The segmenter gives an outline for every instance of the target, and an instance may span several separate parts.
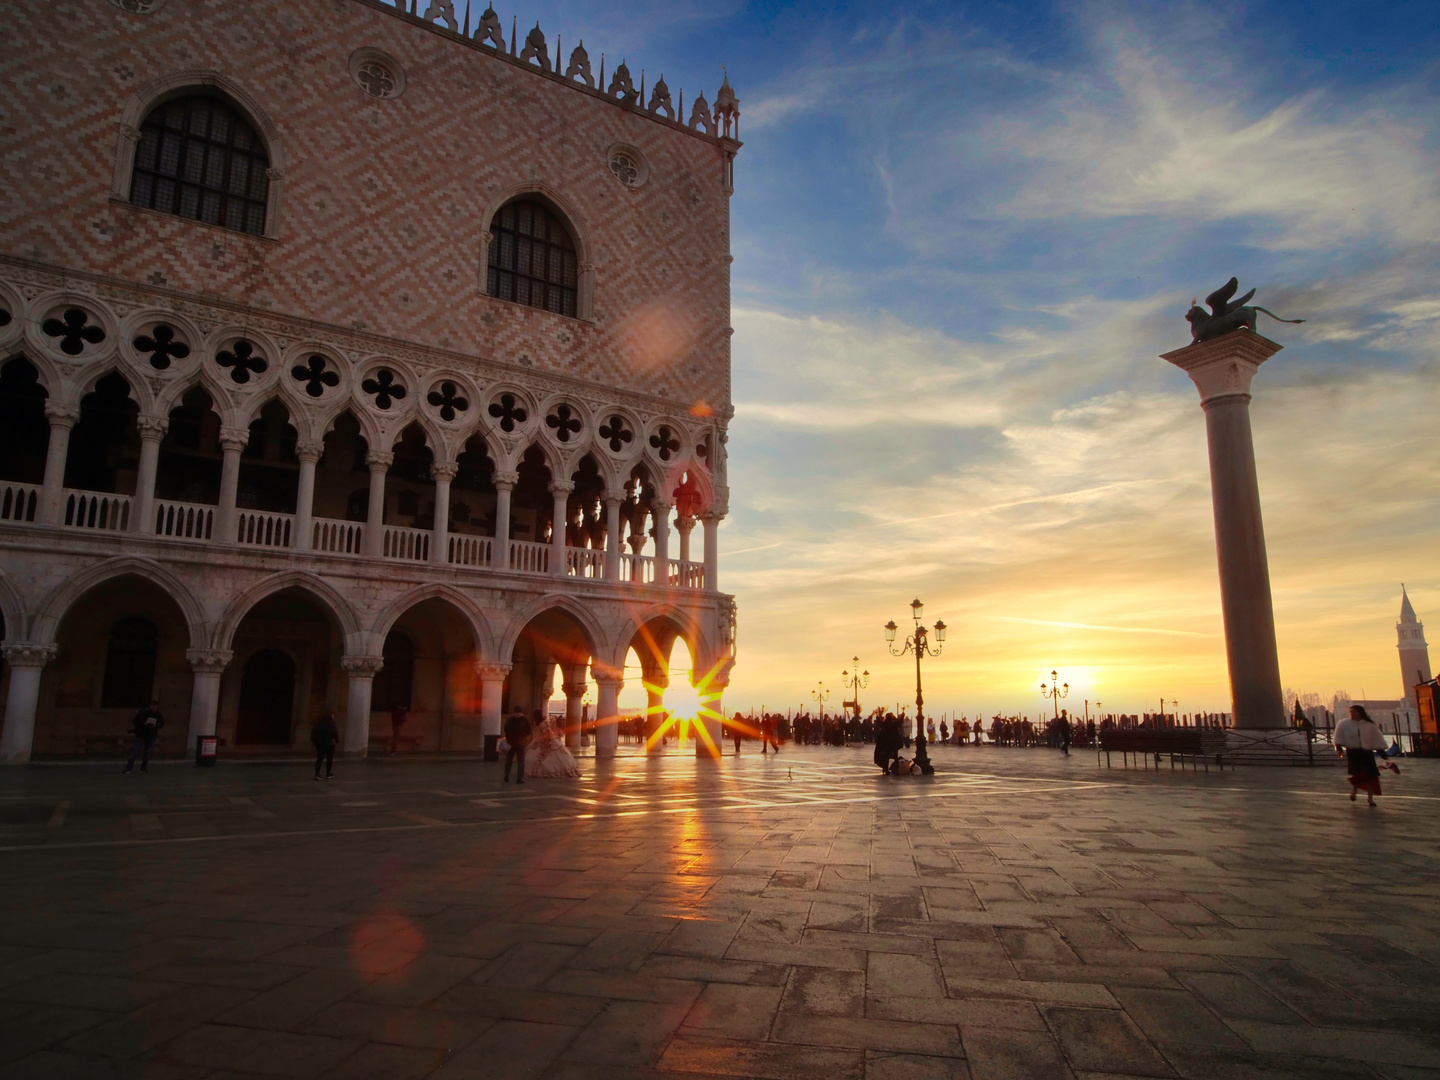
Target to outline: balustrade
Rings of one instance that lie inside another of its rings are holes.
[[[516,571],[535,573],[549,573],[549,554],[552,547],[548,544],[511,540],[509,546],[510,561],[509,568]]]
[[[37,485],[27,485],[12,483],[0,484],[0,520],[35,522],[41,495],[41,488]]]
[[[428,561],[432,531],[396,526],[384,526],[382,536],[382,557],[410,561]]]
[[[567,550],[567,575],[583,578],[598,579],[603,578],[604,560],[604,549],[575,548],[570,546]]]
[[[156,516],[155,535],[180,539],[211,540],[216,507],[211,505],[155,500]]]
[[[313,528],[312,549],[318,552],[359,555],[362,551],[363,527],[361,523],[320,518],[315,518]]]
[[[655,579],[655,569],[653,557],[630,554],[621,554],[621,580],[639,584],[652,584]]]
[[[454,565],[481,567],[489,567],[492,563],[493,539],[489,537],[460,534],[452,535],[448,539],[448,562]]]
[[[701,589],[705,587],[703,562],[672,560],[670,567],[670,583],[676,587]]]
[[[110,494],[64,489],[64,507],[63,524],[70,527],[108,531],[124,531],[128,529],[131,497],[126,495]]]
[[[238,514],[237,542],[245,545],[286,548],[291,547],[291,537],[295,515],[282,513],[265,513],[242,509]]]

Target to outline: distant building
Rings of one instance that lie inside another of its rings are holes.
[[[1352,699],[1336,697],[1333,703],[1333,712],[1337,720],[1346,717],[1351,705],[1360,705],[1387,734],[1398,737],[1419,732],[1419,716],[1414,686],[1431,679],[1431,668],[1422,623],[1418,619],[1402,584],[1402,601],[1399,621],[1396,625],[1397,643],[1401,673],[1403,697],[1396,699]]]

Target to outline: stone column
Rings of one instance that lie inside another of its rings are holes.
[[[385,503],[385,488],[386,474],[394,459],[393,453],[367,452],[366,461],[370,471],[369,498],[366,523],[362,546],[363,554],[370,557],[380,557],[383,549],[383,527]]]
[[[668,677],[660,674],[642,676],[647,695],[647,704],[644,728],[647,752],[652,752],[650,741],[652,735],[658,731],[663,722],[664,691],[668,686]],[[657,739],[654,749],[658,750],[660,743]]]
[[[53,403],[45,405],[44,412],[50,426],[46,463],[43,475],[40,505],[37,517],[41,523],[58,525],[62,519],[63,485],[67,459],[70,432],[79,419],[79,410],[66,404]]]
[[[296,453],[300,463],[298,482],[296,511],[292,546],[293,550],[310,550],[313,543],[313,505],[317,463],[323,455],[323,442],[299,442],[296,446]]]
[[[596,760],[612,759],[616,756],[619,736],[618,696],[624,684],[623,679],[605,674],[599,670],[592,669],[598,692],[596,714]]]
[[[216,538],[225,543],[235,543],[237,539],[237,524],[238,516],[236,506],[241,455],[248,442],[248,429],[222,427],[219,440],[223,454],[222,470],[217,517]]]
[[[696,737],[696,758],[718,758],[722,755],[723,723],[723,702],[722,697],[726,684],[718,674],[712,675],[700,693],[700,714],[698,721],[704,727],[708,740],[703,737]]]
[[[551,481],[549,489],[553,497],[552,529],[550,570],[553,575],[563,577],[568,575],[567,545],[566,540],[568,509],[568,498],[574,487],[572,480]]]
[[[509,569],[509,558],[510,525],[511,517],[511,495],[518,480],[518,471],[501,472],[497,470],[493,475],[492,480],[496,489],[497,497],[492,554],[492,569]]]
[[[432,530],[431,553],[431,562],[435,564],[448,565],[449,561],[448,546],[448,518],[450,503],[450,488],[453,480],[458,473],[458,464],[454,462],[437,462],[432,463],[431,471],[435,482],[434,520]]]
[[[1236,729],[1283,729],[1288,727],[1283,704],[1266,550],[1249,413],[1251,382],[1260,365],[1283,347],[1244,328],[1210,341],[1196,343],[1161,357],[1183,369],[1195,382],[1205,412],[1222,608]]]
[[[655,545],[655,553],[654,557],[655,573],[654,578],[655,584],[664,586],[669,584],[669,516],[674,504],[658,497],[651,499],[651,508]]]
[[[701,516],[704,533],[704,589],[718,592],[718,527],[724,515],[714,510],[706,510]]]
[[[373,677],[383,666],[383,656],[362,655],[341,657],[341,666],[347,676],[347,709],[343,740],[343,751],[346,756],[366,757],[368,747]]]
[[[46,644],[18,642],[3,645],[4,658],[11,668],[3,730],[0,734],[0,763],[23,763],[31,758],[41,679],[44,667],[58,652],[56,644]]]
[[[623,492],[618,492],[607,489],[604,495],[604,503],[606,514],[606,542],[604,560],[604,576],[606,581],[617,581],[620,577],[621,549],[621,529],[620,508],[624,497]]]
[[[581,716],[583,705],[583,698],[587,688],[584,678],[586,666],[582,665],[565,670],[562,687],[566,700],[565,745],[572,750],[579,749],[581,745]]]
[[[681,515],[676,518],[675,524],[679,537],[679,561],[683,564],[691,561],[691,534],[697,520],[690,516]]]
[[[481,732],[483,740],[485,760],[498,760],[497,744],[503,725],[502,711],[503,685],[512,665],[485,661],[475,661],[475,672],[481,680]]]
[[[158,469],[159,448],[168,428],[168,419],[142,416],[137,418],[140,441],[140,448],[135,495],[130,522],[131,531],[143,534],[155,534],[154,495]]]
[[[221,681],[224,672],[233,657],[231,650],[189,649],[185,655],[193,671],[192,696],[186,746],[186,754],[193,754],[199,737],[216,734]]]

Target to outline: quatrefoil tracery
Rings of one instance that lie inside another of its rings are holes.
[[[61,319],[51,318],[42,323],[42,331],[48,336],[58,339],[60,350],[70,357],[82,354],[86,343],[98,344],[104,341],[106,335],[102,327],[89,323],[89,315],[80,307],[72,307],[65,310]]]
[[[513,394],[505,393],[498,400],[490,405],[488,411],[490,416],[498,420],[500,428],[507,433],[513,432],[518,425],[524,424],[528,416],[527,412],[517,401]]]
[[[560,404],[554,413],[546,417],[546,425],[555,431],[557,439],[563,443],[568,442],[572,434],[579,434],[583,428],[582,422],[568,404]]]
[[[304,389],[309,396],[318,398],[322,396],[326,388],[338,386],[341,380],[338,372],[329,369],[329,363],[326,357],[320,354],[310,354],[305,363],[292,366],[291,374],[295,380],[304,384]]]
[[[437,409],[442,420],[449,422],[454,421],[458,413],[468,412],[469,404],[468,399],[460,395],[456,383],[447,380],[442,382],[438,390],[431,390],[427,396],[428,404]]]
[[[268,363],[265,358],[256,352],[253,344],[245,339],[239,339],[228,349],[216,352],[216,363],[223,368],[230,369],[231,380],[239,385],[250,382],[251,374],[260,375],[268,369]]]
[[[607,441],[612,452],[620,453],[626,444],[630,443],[633,439],[633,432],[627,428],[623,417],[617,414],[609,419],[608,423],[599,427],[598,434]]]
[[[393,402],[403,399],[407,393],[405,387],[397,381],[393,372],[387,368],[380,368],[373,377],[365,379],[361,385],[363,392],[374,396],[376,406],[382,410],[388,410]]]
[[[180,360],[189,356],[191,351],[189,345],[177,339],[173,328],[166,324],[158,324],[147,334],[143,334],[135,338],[133,344],[137,352],[150,354],[148,363],[156,370],[165,370],[170,367],[172,360]]]
[[[649,439],[649,445],[657,451],[661,461],[667,461],[680,450],[681,444],[675,437],[670,427],[662,425]]]

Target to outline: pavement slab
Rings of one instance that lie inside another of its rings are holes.
[[[0,769],[0,1076],[6,1077],[301,1078],[684,1080],[985,1080],[1150,1077],[1190,1080],[1440,1080],[1440,835],[1440,762],[1412,761],[1376,811],[1352,806],[1334,770],[1260,769],[1204,773],[1099,768],[1086,754],[938,746],[935,778],[877,777],[863,748],[787,748],[781,760],[746,752],[708,763],[674,750],[648,760],[629,745],[611,764],[582,755],[580,779],[505,786],[495,765],[473,760],[344,760],[331,787],[307,786],[309,764],[224,762],[212,771],[166,762],[124,781],[108,767],[58,764]]]

